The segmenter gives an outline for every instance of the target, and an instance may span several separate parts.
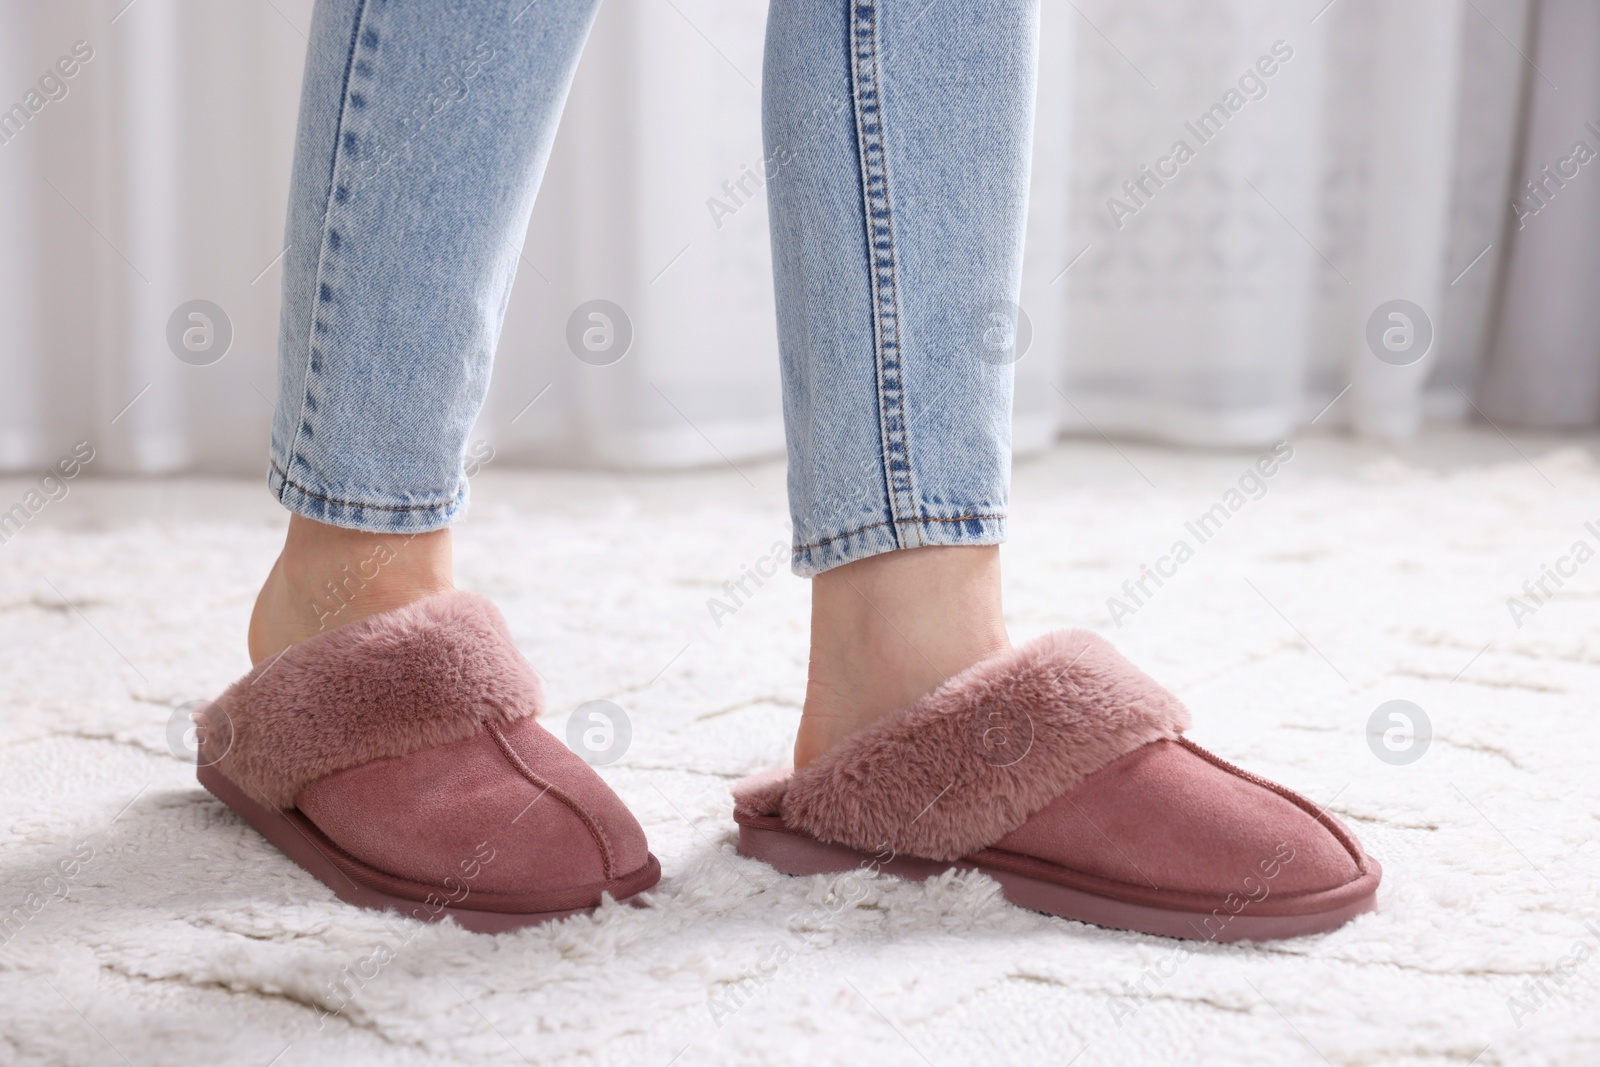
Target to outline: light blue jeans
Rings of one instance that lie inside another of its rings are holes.
[[[1036,0],[773,0],[768,13],[763,114],[771,226],[796,574],[809,575],[876,553],[928,545],[996,544],[1005,538],[1010,458],[1011,361],[1026,201],[1036,43]],[[463,448],[488,386],[491,362],[534,199],[578,58],[597,7],[595,0],[479,0],[451,4],[396,0],[317,0],[308,52],[289,207],[270,486],[287,508],[322,523],[377,532],[422,532],[447,526],[467,504]]]

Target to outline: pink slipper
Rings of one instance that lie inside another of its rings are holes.
[[[622,901],[655,886],[661,874],[637,820],[589,766],[535,721],[543,700],[538,676],[516,650],[502,616],[484,597],[448,592],[323,633],[261,664],[196,714],[201,741],[198,778],[208,790],[344,901],[430,920],[451,917],[470,930],[494,932],[593,910],[605,894]]]
[[[1290,937],[1330,930],[1373,908],[1381,870],[1344,826],[1306,798],[1227,763],[1180,736],[1190,717],[1181,703],[1097,636],[1082,630],[1052,634],[968,669],[904,709],[853,735],[799,773],[767,772],[734,785],[740,851],[792,875],[837,872],[859,867],[921,879],[951,869],[977,869],[998,881],[1008,899],[1024,907],[1098,925],[1189,939],[1225,941]]]

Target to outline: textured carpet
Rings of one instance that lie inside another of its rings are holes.
[[[602,772],[641,817],[666,874],[651,903],[499,937],[385,921],[340,903],[198,788],[165,739],[173,708],[216,692],[245,668],[243,624],[285,520],[261,488],[227,481],[77,482],[0,549],[0,922],[0,1061],[9,1064],[673,1064],[1521,1064],[1600,1064],[1600,786],[1594,769],[1600,684],[1600,560],[1561,563],[1579,540],[1600,549],[1600,472],[1583,449],[1462,433],[1391,459],[1333,440],[1307,440],[1257,489],[1254,452],[1189,455],[1149,448],[1074,445],[1018,466],[1007,570],[1008,617],[1018,640],[1064,625],[1096,627],[1190,704],[1202,744],[1332,806],[1387,867],[1378,911],[1332,934],[1263,946],[1196,946],[1082,926],[1011,908],[980,876],[921,883],[788,878],[736,855],[726,787],[737,776],[785,761],[803,690],[806,585],[782,572],[715,617],[706,604],[787,536],[779,467],[768,464],[649,479],[485,470],[457,542],[460,584],[496,597],[549,689],[553,730],[583,701],[605,697],[626,709],[634,733],[625,757]],[[1369,717],[1388,700],[1411,700],[1432,720],[1432,742],[1409,764],[1404,738],[1369,744]],[[1172,574],[1130,599],[1144,563]],[[1533,601],[1546,566],[1571,573]],[[0,510],[30,483],[0,481]],[[1182,539],[1194,552],[1181,563],[1161,562]],[[1186,525],[1211,512],[1203,543]]]

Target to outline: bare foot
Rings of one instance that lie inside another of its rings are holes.
[[[285,546],[269,574],[255,604],[247,636],[252,663],[259,663],[324,631],[453,588],[449,529],[419,534],[377,534],[329,526],[292,513]]]
[[[794,752],[795,768],[802,768],[853,732],[902,707],[978,661],[1011,648],[1001,612],[999,552],[997,546],[942,546],[899,551],[872,556],[825,572],[812,580],[811,650],[808,688]]]

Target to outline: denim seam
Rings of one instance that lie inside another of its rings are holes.
[[[314,275],[309,310],[306,367],[301,386],[301,404],[297,414],[294,432],[284,456],[284,467],[280,470],[286,486],[280,487],[278,498],[282,503],[286,487],[293,484],[288,477],[297,456],[299,442],[306,428],[307,407],[317,360],[317,327],[321,312],[324,269],[329,252],[329,235],[337,188],[337,176],[343,152],[346,120],[351,110],[351,80],[357,52],[370,8],[370,0],[358,0],[359,5],[353,24],[342,81],[340,109],[335,129],[317,267]],[[295,484],[303,492],[311,492]]]
[[[876,0],[853,0],[851,10],[851,37],[853,89],[874,322],[874,349],[880,436],[883,459],[886,495],[891,519],[881,525],[891,525],[898,547],[915,547],[905,544],[899,527],[917,512],[904,402],[905,384],[887,156],[883,133],[881,82],[876,34]],[[923,541],[915,525],[911,531],[918,545]]]
[[[929,516],[891,520],[866,525],[853,530],[831,536],[806,545],[797,546],[791,551],[798,552],[806,552],[846,538],[860,534],[872,529],[898,524],[945,523],[992,520],[1006,520],[1006,512],[996,514],[975,514],[952,517]]]
[[[367,510],[386,511],[436,511],[446,509],[454,505],[460,497],[440,504],[430,505],[377,505],[344,500],[322,495],[292,480],[286,472],[273,460],[269,460],[270,465],[282,480],[283,486],[279,493],[279,500],[283,497],[285,488],[292,488],[310,497],[330,504]]]

